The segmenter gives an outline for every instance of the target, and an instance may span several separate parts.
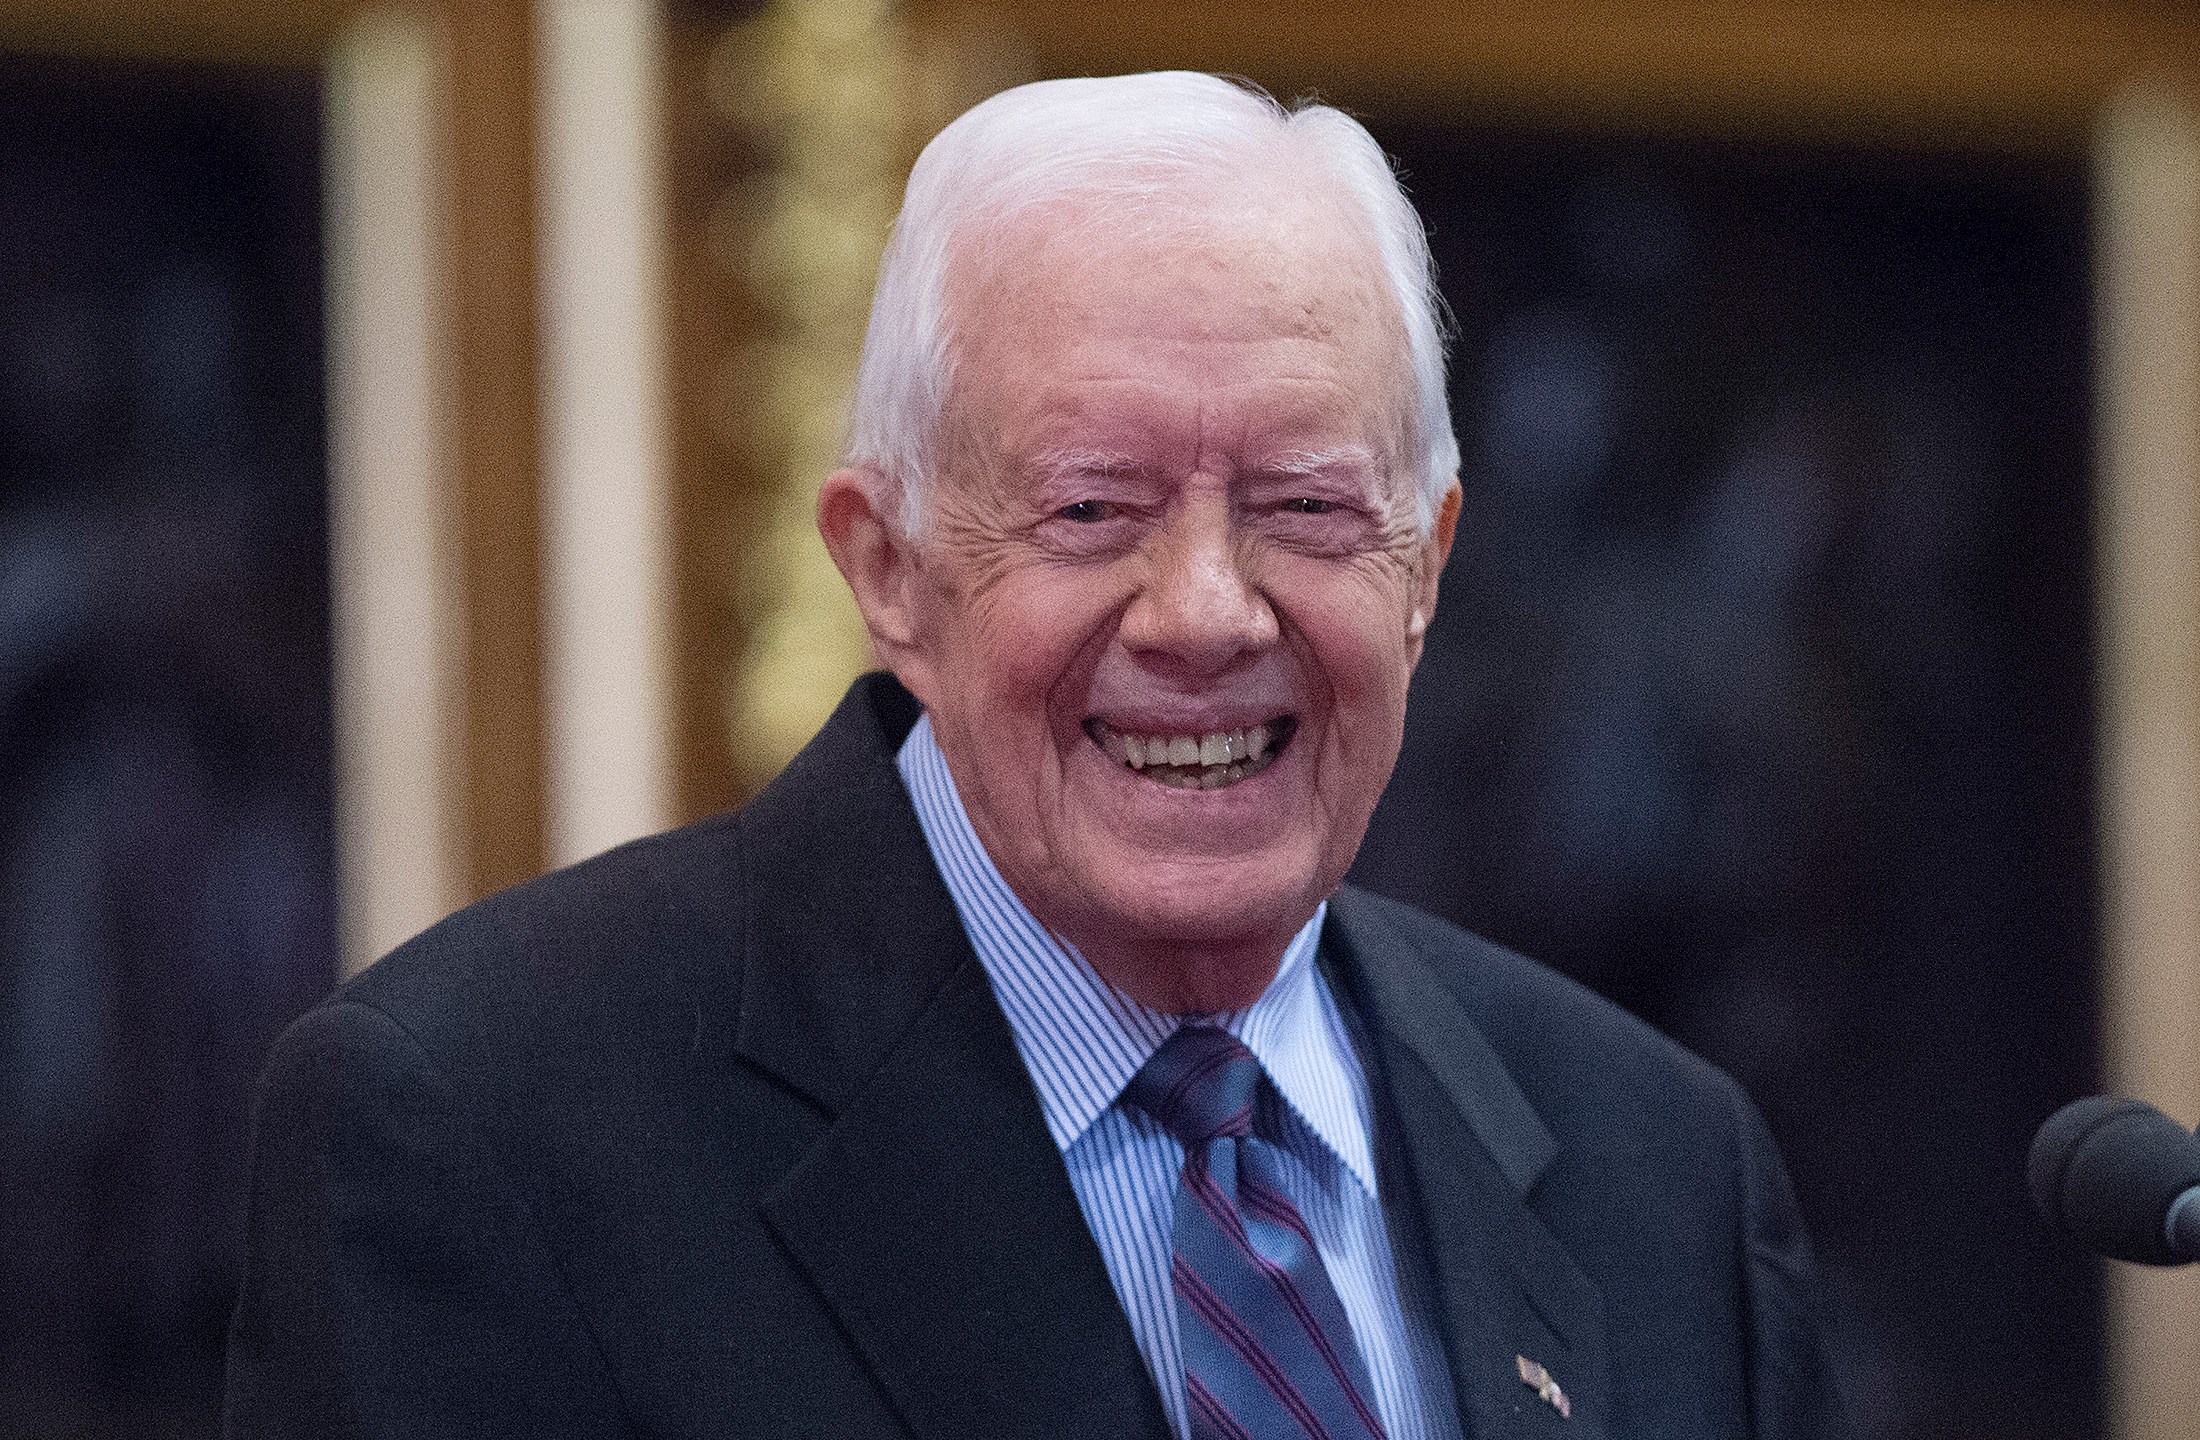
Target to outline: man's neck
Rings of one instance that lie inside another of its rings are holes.
[[[1299,927],[1294,926],[1280,936],[1261,935],[1245,941],[1146,947],[1089,943],[1074,934],[1064,934],[1105,981],[1132,998],[1156,1010],[1177,1014],[1219,1014],[1246,1008],[1260,998],[1274,980],[1286,947]]]

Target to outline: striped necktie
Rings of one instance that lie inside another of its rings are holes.
[[[1192,1440],[1385,1440],[1385,1431],[1368,1397],[1373,1393],[1343,1308],[1324,1268],[1306,1222],[1283,1188],[1278,1147],[1254,1133],[1255,1104],[1269,1084],[1257,1058],[1236,1039],[1212,1025],[1191,1024],[1172,1034],[1133,1079],[1124,1098],[1184,1144],[1185,1159],[1175,1202],[1172,1264]]]

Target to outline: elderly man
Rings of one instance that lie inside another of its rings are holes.
[[[823,486],[818,520],[883,660],[782,778],[743,813],[632,846],[468,909],[389,957],[295,1026],[275,1052],[261,1103],[247,1281],[234,1328],[229,1421],[233,1435],[1089,1436],[1093,1437],[1816,1436],[1828,1429],[1808,1260],[1776,1154],[1734,1085],[1555,975],[1429,918],[1339,886],[1398,753],[1406,698],[1460,506],[1432,281],[1420,226],[1366,132],[1333,109],[1291,111],[1210,76],[1159,75],[1026,86],[983,103],[937,137],[915,168],[875,302],[848,465]]]

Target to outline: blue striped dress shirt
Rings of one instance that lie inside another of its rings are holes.
[[[1141,1113],[1116,1103],[1130,1080],[1183,1019],[1146,1007],[1105,983],[1078,951],[1045,928],[1007,885],[970,823],[927,715],[921,718],[896,758],[928,844],[1008,1021],[1082,1209],[1177,1437],[1189,1435],[1176,1305],[1170,1280],[1173,1209],[1183,1148]],[[1313,958],[1326,905],[1291,940],[1270,987],[1249,1008],[1212,1018],[1254,1052],[1285,1101],[1287,1190],[1309,1225],[1371,1375],[1374,1403],[1392,1440],[1456,1440],[1460,1433],[1440,1338],[1398,1276],[1381,1206],[1371,1140],[1368,1082]]]

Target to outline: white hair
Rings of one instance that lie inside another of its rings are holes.
[[[1329,106],[1303,103],[1292,109],[1247,86],[1198,72],[1162,72],[1117,77],[1041,81],[1000,92],[967,111],[933,138],[915,163],[881,267],[856,385],[847,462],[887,480],[905,533],[920,532],[933,486],[953,360],[946,296],[951,265],[973,228],[1068,196],[1128,200],[1195,193],[1233,163],[1283,148],[1336,184],[1364,220],[1401,312],[1412,379],[1405,454],[1414,471],[1417,521],[1426,532],[1460,461],[1445,389],[1444,314],[1423,227],[1375,140],[1355,119]]]

